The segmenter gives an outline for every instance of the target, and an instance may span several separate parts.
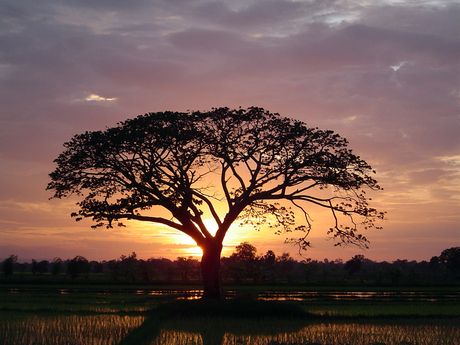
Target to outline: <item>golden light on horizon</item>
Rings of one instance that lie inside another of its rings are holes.
[[[202,254],[202,250],[191,237],[177,230],[161,224],[155,223],[148,223],[134,220],[125,224],[129,226],[132,236],[144,242],[152,242],[159,243],[168,247],[177,248],[173,250],[177,255],[186,257],[191,256],[201,258]],[[231,255],[238,244],[245,241],[256,241],[271,235],[270,229],[261,229],[259,232],[249,225],[240,226],[239,222],[235,221],[227,232],[223,245],[222,255],[227,256]],[[209,232],[214,236],[218,227],[214,219],[206,217],[203,221]]]

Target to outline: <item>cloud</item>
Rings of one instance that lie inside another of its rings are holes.
[[[457,176],[458,178],[458,171],[449,171],[442,169],[428,169],[426,170],[418,171],[414,171],[409,174],[411,179],[411,184],[421,184],[425,185],[430,184],[434,184],[438,182],[442,179],[451,180]]]
[[[309,125],[332,129],[350,140],[350,147],[378,170],[377,178],[387,190],[381,194],[381,206],[403,210],[416,209],[415,213],[407,212],[406,222],[414,222],[428,203],[438,213],[437,219],[455,217],[454,208],[443,208],[439,200],[446,197],[456,206],[458,202],[458,150],[460,143],[458,66],[460,25],[458,18],[460,5],[454,1],[386,2],[338,1],[263,1],[165,1],[93,1],[89,2],[56,0],[47,2],[4,0],[0,4],[0,182],[3,223],[7,230],[35,227],[43,231],[73,222],[67,215],[69,210],[53,204],[60,214],[55,220],[50,212],[45,215],[32,205],[45,205],[49,196],[44,190],[55,158],[62,150],[62,144],[76,134],[90,130],[99,130],[148,111],[177,110],[206,110],[218,106],[261,106],[284,115],[306,121]]]
[[[107,102],[111,102],[117,100],[117,98],[116,97],[110,98],[103,97],[96,94],[91,94],[85,98],[86,101]]]

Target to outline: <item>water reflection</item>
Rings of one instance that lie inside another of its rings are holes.
[[[393,300],[403,300],[410,301],[414,300],[423,301],[454,300],[460,299],[460,292],[445,293],[429,292],[384,292],[380,291],[376,292],[360,291],[352,291],[340,292],[328,291],[324,292],[304,291],[294,291],[290,292],[282,291],[270,291],[258,293],[258,300],[276,300],[299,301],[330,300],[340,300],[344,301],[349,300],[374,300],[378,301]]]
[[[300,306],[290,303],[284,303],[253,301],[248,300],[242,301],[205,301],[201,300],[187,301],[180,300],[165,304],[158,308],[152,316],[144,322],[143,326],[133,330],[119,345],[133,344],[136,339],[147,338],[143,336],[148,332],[155,335],[142,344],[190,344],[219,345],[225,343],[228,336],[247,336],[262,335],[273,336],[279,334],[287,334],[299,332],[305,325],[305,318],[309,316]],[[231,344],[239,344],[237,341]]]
[[[353,300],[398,301],[439,301],[460,300],[460,292],[414,291],[319,291],[275,291],[251,291],[250,294],[251,299],[267,301],[311,301],[320,300],[324,301],[331,300],[353,301]],[[195,300],[202,298],[203,290],[199,289],[182,290],[180,289],[138,289],[132,291],[137,295],[162,296],[171,296],[177,299]],[[129,291],[125,289],[112,289],[110,290],[100,290],[94,293],[105,295],[125,293]],[[77,294],[83,291],[76,289],[64,289],[60,288],[55,290],[58,294]],[[38,291],[37,289],[17,288],[5,289],[11,293],[28,292]],[[242,293],[232,290],[226,291],[226,297],[229,299],[239,298]],[[5,290],[0,287],[0,291]],[[52,290],[47,291],[52,293]]]
[[[451,293],[441,292],[425,291],[421,292],[405,291],[386,292],[382,291],[325,291],[321,292],[313,291],[274,291],[250,292],[251,299],[267,301],[294,301],[337,300],[348,301],[359,300],[373,300],[377,301],[400,300],[412,301],[414,300],[421,301],[460,300],[460,292],[449,292]],[[185,299],[192,300],[202,298],[203,290],[195,289],[197,290],[138,290],[137,294],[144,294],[160,296],[173,295],[177,296],[177,299]],[[239,298],[241,294],[233,289],[225,292],[228,299]]]
[[[325,291],[321,292],[313,291],[274,291],[250,292],[251,299],[267,301],[300,301],[331,300],[374,300],[378,301],[393,300],[417,300],[419,301],[460,300],[460,292],[450,292],[452,293],[426,291],[420,292],[412,292],[404,291],[400,292],[366,291]],[[185,299],[192,300],[202,298],[203,290],[195,289],[197,290],[156,290],[152,291],[144,290],[138,290],[139,294],[146,294],[159,296],[174,295],[179,299]],[[225,292],[228,299],[232,299],[240,297],[240,293],[236,291],[230,290]]]

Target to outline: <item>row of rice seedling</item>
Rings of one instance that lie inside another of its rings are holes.
[[[181,324],[167,323],[166,330],[162,330],[160,334],[150,345],[204,345],[211,344],[234,345],[240,344],[255,345],[286,345],[309,344],[322,345],[351,344],[373,345],[377,344],[384,345],[460,345],[460,328],[454,324],[446,325],[405,325],[403,321],[401,325],[342,323],[328,323],[310,324],[295,332],[281,332],[277,334],[271,334],[273,323],[262,320],[257,321],[239,320],[227,320],[226,323],[233,322],[234,329],[241,328],[237,334],[229,332],[223,333],[219,328],[209,327],[207,331],[198,332],[180,331]],[[211,320],[202,319],[197,322],[209,325],[215,325]],[[190,329],[190,323],[195,321],[185,319],[181,321]],[[252,328],[251,332],[244,334],[243,329]],[[283,320],[276,320],[277,323],[283,323]]]
[[[144,321],[146,317],[138,316],[104,315],[83,316],[75,315],[65,315],[47,316],[14,314],[10,313],[3,313],[0,317],[0,344],[5,345],[15,344],[28,345],[47,345],[56,344],[79,345],[101,345],[118,344],[131,330],[140,326]]]
[[[436,324],[406,324],[403,319],[392,324],[366,323],[344,323],[340,322],[320,323],[305,322],[305,320],[267,319],[227,318],[223,317],[215,318],[205,317],[203,318],[172,318],[157,325],[160,330],[152,339],[143,339],[145,344],[158,345],[195,345],[220,344],[224,345],[249,344],[254,345],[281,344],[285,345],[304,344],[376,344],[459,345],[460,328],[449,320],[443,325],[441,320]],[[0,344],[29,344],[44,345],[53,344],[84,345],[88,344],[103,345],[119,344],[132,331],[140,327],[147,318],[140,316],[101,315],[85,316],[72,315],[68,316],[56,315],[57,316],[13,315],[0,316]]]

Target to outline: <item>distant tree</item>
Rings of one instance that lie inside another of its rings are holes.
[[[262,274],[261,269],[259,266],[259,261],[256,255],[257,248],[248,242],[243,242],[235,247],[235,251],[226,261],[227,269],[232,277],[235,283],[241,283],[245,279],[251,278],[255,281],[259,281]]]
[[[293,278],[293,272],[294,264],[295,260],[291,257],[289,253],[285,252],[282,255],[277,258],[277,261],[282,273],[282,275],[286,278],[289,283],[291,283]]]
[[[34,259],[32,259],[32,265],[31,272],[35,275],[37,273],[38,269],[38,262]]]
[[[272,266],[275,262],[276,260],[276,256],[275,254],[272,250],[268,250],[264,256],[263,255],[263,259],[264,263],[268,266]]]
[[[49,261],[45,260],[43,260],[38,263],[38,272],[41,274],[47,273],[48,271]]]
[[[174,279],[175,273],[176,275],[176,270],[175,266],[169,259],[168,261],[164,261],[162,266],[163,270],[163,274],[165,278],[166,282],[171,283]]]
[[[302,261],[302,266],[304,274],[305,281],[308,285],[310,282],[310,280],[314,270],[316,269],[316,265],[314,265],[318,262],[313,262],[311,258],[308,258]]]
[[[2,266],[2,270],[6,278],[12,275],[13,273],[13,269],[14,265],[17,261],[17,255],[10,255],[8,258],[3,261]]]
[[[221,260],[224,267],[224,275],[232,279],[234,283],[239,284],[243,282],[243,280],[247,275],[245,264],[243,262],[239,261],[236,255],[233,254],[229,257],[225,257]]]
[[[48,267],[49,263],[47,260],[43,260],[39,262],[35,261],[37,260],[32,259],[32,268],[31,270],[33,274],[40,273],[38,274],[43,274],[47,272],[48,272]]]
[[[60,271],[61,273],[63,263],[61,258],[55,257],[52,262],[52,275],[55,276],[59,275]]]
[[[381,285],[383,283],[384,275],[384,270],[380,268],[376,267],[375,267],[373,272],[374,274],[375,283],[378,285]]]
[[[282,269],[282,270],[287,271],[288,271],[292,270],[295,260],[292,258],[288,252],[284,252],[282,255],[277,258],[278,263],[279,262]]]
[[[438,256],[433,256],[430,260],[429,265],[434,269],[436,269],[439,265],[439,261],[440,261]]]
[[[274,282],[276,278],[275,275],[275,268],[276,256],[275,254],[272,250],[268,250],[266,253],[261,259],[264,271],[263,274],[263,278],[266,278],[271,281]]]
[[[365,259],[366,258],[362,255],[355,255],[354,257],[346,262],[344,267],[347,272],[348,270],[349,275],[352,276],[356,273],[361,270],[362,265]]]
[[[133,283],[136,281],[136,274],[138,261],[137,259],[137,255],[134,251],[128,256],[122,255],[120,258],[120,265],[121,271],[124,276],[126,281]]]
[[[403,274],[403,270],[399,267],[392,267],[390,271],[390,275],[391,281],[394,285],[396,285],[400,284]]]
[[[139,267],[141,276],[144,283],[150,283],[158,274],[158,263],[162,261],[155,259],[151,258],[147,260],[139,260]]]
[[[192,257],[187,257],[189,258],[183,257],[178,257],[177,260],[177,265],[179,273],[181,276],[182,282],[188,282],[190,278],[193,274],[194,268],[194,261]]]
[[[150,264],[148,260],[139,260],[139,268],[141,277],[143,282],[146,283],[150,283],[151,281],[152,271],[150,267]]]
[[[80,275],[81,274],[86,274],[88,277],[89,271],[90,273],[91,266],[88,260],[82,256],[78,255],[67,263],[67,274],[68,274],[74,279]]]
[[[27,272],[28,263],[21,263],[23,264],[18,264],[18,269],[20,273],[20,274],[22,277],[24,273]]]
[[[77,135],[64,145],[66,149],[55,161],[58,167],[50,174],[51,180],[46,189],[54,191],[54,198],[66,198],[74,193],[83,199],[77,203],[80,210],[72,215],[77,219],[92,218],[95,222],[95,227],[121,225],[124,219],[160,223],[189,235],[203,251],[201,264],[205,298],[222,298],[223,294],[219,278],[220,258],[224,239],[234,221],[260,228],[266,225],[278,229],[277,233],[291,233],[294,229],[303,233],[300,237],[288,238],[288,242],[297,243],[303,250],[311,244],[306,238],[312,228],[307,206],[315,206],[330,210],[334,223],[327,234],[338,240],[337,245],[349,243],[366,246],[367,240],[358,230],[358,217],[364,229],[374,226],[375,220],[383,218],[384,214],[369,206],[363,188],[380,189],[372,174],[372,167],[347,148],[348,141],[332,131],[308,127],[302,122],[273,114],[261,108],[252,107],[247,109],[218,108],[208,112],[165,112],[151,113],[119,123],[117,127]],[[205,220],[212,217],[218,228],[214,235],[208,230]],[[305,218],[300,222],[295,220],[295,212],[288,206],[289,202]]]
[[[114,282],[117,282],[120,276],[121,270],[120,266],[120,262],[116,260],[111,260],[107,263],[111,278]]]
[[[447,249],[443,250],[440,256],[439,257],[439,261],[445,265],[449,271],[450,271],[455,274],[460,274],[460,247],[454,247]]]
[[[104,267],[103,263],[95,261],[91,261],[90,263],[92,268],[93,273],[97,274],[101,274],[103,273],[103,269]]]
[[[241,243],[235,247],[235,252],[233,255],[239,260],[237,261],[246,262],[250,262],[255,260],[256,256],[257,248],[249,243],[250,242],[243,242]]]

